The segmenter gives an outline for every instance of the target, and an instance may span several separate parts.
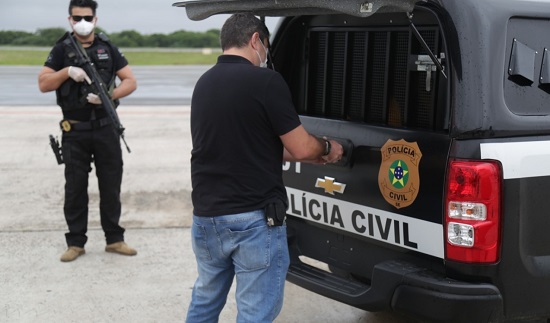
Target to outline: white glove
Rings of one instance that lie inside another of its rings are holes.
[[[93,93],[89,93],[87,96],[87,100],[89,103],[98,105],[102,103],[101,98],[97,95]]]
[[[91,80],[84,70],[81,68],[73,66],[70,66],[68,72],[69,77],[73,79],[74,81],[79,82],[83,82],[85,79],[89,85],[92,83]]]

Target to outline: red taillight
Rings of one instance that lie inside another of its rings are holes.
[[[499,260],[500,237],[501,173],[501,165],[495,161],[464,161],[454,160],[449,163],[446,199],[446,211],[444,227],[446,240],[446,259],[456,261],[475,263],[493,263]]]

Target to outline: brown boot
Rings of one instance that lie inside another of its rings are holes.
[[[117,253],[122,255],[133,256],[137,254],[136,250],[130,247],[123,241],[119,242],[118,242],[111,244],[110,244],[105,247],[105,251],[108,252]]]
[[[60,259],[63,262],[69,262],[74,260],[85,253],[85,249],[83,248],[78,247],[74,246],[69,246],[67,250],[63,253]]]

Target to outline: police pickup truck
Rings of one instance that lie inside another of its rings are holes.
[[[550,0],[231,0],[181,1],[190,19],[199,20],[214,14],[249,11],[261,17],[272,16],[282,17],[271,38],[271,63],[286,79],[303,124],[310,133],[339,140],[347,150],[340,164],[322,166],[294,163],[283,165],[289,203],[287,221],[291,259],[288,280],[309,290],[368,311],[393,311],[420,321],[460,322],[547,321],[550,317]]]

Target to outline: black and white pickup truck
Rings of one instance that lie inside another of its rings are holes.
[[[368,311],[394,311],[420,321],[463,322],[550,321],[550,0],[231,0],[180,1],[191,19],[200,20],[215,14],[248,11],[262,17],[283,17],[271,36],[271,63],[286,79],[305,128],[311,133],[336,139],[345,145],[346,153],[340,164],[323,166],[294,163],[284,165],[289,204],[287,220],[291,258],[288,280],[312,291]]]

